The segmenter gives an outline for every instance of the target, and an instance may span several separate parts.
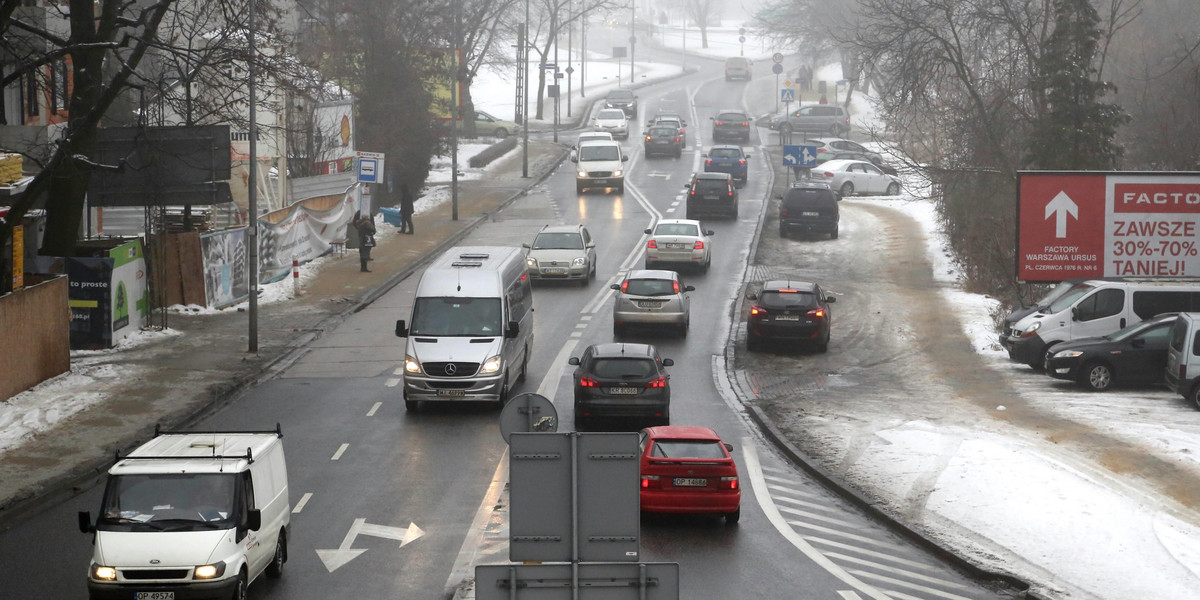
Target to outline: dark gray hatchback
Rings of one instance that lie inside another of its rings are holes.
[[[800,181],[793,184],[786,194],[777,196],[780,200],[779,225],[780,237],[787,237],[793,232],[814,233],[825,233],[835,240],[838,236],[840,213],[838,203],[841,199],[827,184]]]

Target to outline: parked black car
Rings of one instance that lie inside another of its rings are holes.
[[[831,316],[829,304],[835,302],[835,298],[826,294],[818,284],[810,282],[787,280],[766,281],[758,294],[749,294],[748,298],[754,301],[747,324],[747,350],[758,351],[766,340],[780,340],[812,346],[821,352],[827,351],[831,333]]]
[[[817,233],[828,234],[832,240],[838,237],[840,213],[838,204],[840,197],[827,184],[801,181],[793,184],[786,194],[776,196],[780,199],[779,226],[780,237],[787,237],[794,232]]]
[[[599,419],[608,418],[635,419],[642,423],[657,425],[670,425],[670,377],[665,368],[673,365],[672,359],[662,359],[654,346],[640,343],[603,343],[588,346],[580,357],[570,357],[569,364],[577,367],[573,375],[575,423],[577,429],[584,430],[584,425],[590,425]]]
[[[1073,381],[1094,391],[1105,391],[1117,384],[1165,384],[1165,371],[1171,328],[1177,319],[1177,313],[1165,313],[1105,336],[1084,338],[1055,345],[1051,356],[1046,361],[1046,373],[1052,377]]]

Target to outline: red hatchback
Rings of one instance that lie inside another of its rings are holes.
[[[640,430],[640,469],[641,477],[640,502],[641,510],[645,512],[722,515],[729,524],[736,524],[740,517],[740,487],[737,469],[730,453],[732,446],[723,442],[712,429],[698,426],[657,426]]]

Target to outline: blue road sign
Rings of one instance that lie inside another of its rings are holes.
[[[817,152],[817,146],[813,145],[783,145],[783,166],[788,167],[792,167],[811,168],[816,166]]]
[[[783,72],[783,68],[781,64],[776,63],[772,65],[772,72],[777,75],[782,73]]]
[[[364,158],[360,158],[359,163],[358,182],[377,183],[378,181],[377,174],[378,162],[376,159]]]
[[[743,35],[738,37],[738,39],[740,43],[744,43],[746,41],[746,37]]]
[[[795,97],[794,91],[790,88],[781,88],[781,101],[786,103],[795,102]]]

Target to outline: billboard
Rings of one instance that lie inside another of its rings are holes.
[[[462,49],[438,48],[425,49],[425,72],[428,76],[425,82],[425,86],[432,96],[432,104],[429,110],[437,120],[449,121],[452,117],[452,100],[456,100],[460,109],[463,95],[460,82],[456,97],[452,98],[451,77],[456,53],[459,66],[462,65]]]
[[[1017,276],[1022,281],[1059,281],[1070,278],[1091,277],[1200,278],[1200,244],[1197,236],[1200,226],[1200,173],[1140,172],[1054,172],[1028,171],[1018,172],[1017,227]]]

